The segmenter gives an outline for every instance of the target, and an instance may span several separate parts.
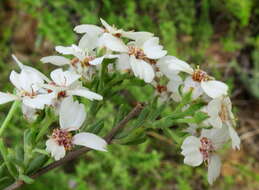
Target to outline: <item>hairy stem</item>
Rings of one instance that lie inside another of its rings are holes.
[[[64,164],[69,161],[74,159],[87,152],[92,149],[86,148],[88,147],[84,147],[79,149],[69,153],[69,154],[60,160],[54,162],[40,169],[30,176],[30,177],[34,179],[46,173],[51,170],[56,168]],[[126,117],[122,120],[104,137],[108,144],[110,144],[117,133],[122,130],[131,119],[138,115],[143,108],[143,105],[139,103],[139,104],[136,105]],[[5,189],[6,190],[13,190],[18,188],[22,186],[25,182],[21,180],[19,180],[17,181]]]

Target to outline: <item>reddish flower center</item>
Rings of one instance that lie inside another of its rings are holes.
[[[57,144],[61,146],[64,146],[65,150],[71,150],[73,146],[72,141],[72,134],[65,130],[59,129],[54,129],[51,137],[52,137]]]
[[[214,148],[211,140],[205,137],[202,137],[200,140],[201,144],[200,149],[199,149],[202,155],[203,155],[203,159],[204,161],[208,161],[209,160],[209,156],[212,151],[214,151]]]
[[[167,91],[167,87],[163,85],[157,85],[157,87],[156,88],[159,93],[161,93]]]
[[[58,94],[58,99],[61,98],[67,97],[66,96],[66,91],[60,91]]]

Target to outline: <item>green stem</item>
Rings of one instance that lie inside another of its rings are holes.
[[[17,101],[13,102],[13,103],[8,113],[8,114],[5,119],[0,128],[0,137],[1,137],[4,131],[7,127],[15,112],[19,104],[19,101]]]

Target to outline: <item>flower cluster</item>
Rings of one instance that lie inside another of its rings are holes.
[[[193,68],[187,63],[173,56],[167,54],[167,52],[159,42],[159,38],[148,32],[140,31],[125,31],[122,29],[118,29],[101,19],[102,27],[89,24],[85,24],[79,25],[74,28],[75,32],[82,35],[78,43],[70,46],[56,46],[55,50],[60,54],[44,57],[40,61],[44,63],[50,63],[56,66],[63,67],[56,69],[50,73],[50,79],[36,69],[23,65],[15,56],[14,58],[20,68],[20,73],[13,71],[11,72],[10,79],[16,90],[14,94],[0,92],[0,102],[1,104],[16,100],[21,100],[24,114],[27,119],[31,120],[35,120],[35,111],[43,109],[47,106],[54,108],[59,117],[60,128],[54,130],[46,143],[46,150],[57,160],[65,156],[65,152],[72,149],[74,145],[80,145],[89,147],[98,150],[105,151],[106,143],[103,139],[93,134],[84,132],[77,132],[85,120],[86,116],[84,105],[73,100],[73,96],[80,96],[92,100],[102,100],[103,96],[91,91],[83,85],[83,81],[91,82],[95,76],[99,73],[103,62],[107,59],[111,60],[108,66],[108,72],[117,72],[131,74],[154,87],[156,96],[163,102],[173,101],[177,102],[181,101],[185,93],[192,92],[192,100],[202,100],[206,105],[201,110],[209,116],[200,126],[192,125],[187,129],[183,130],[191,134],[183,142],[181,147],[184,157],[184,163],[193,166],[197,166],[204,162],[208,165],[208,180],[211,185],[220,174],[221,161],[216,152],[224,144],[231,140],[233,149],[239,149],[240,145],[240,140],[234,129],[235,125],[235,119],[232,111],[231,102],[228,96],[228,86],[224,83],[216,80],[207,73],[198,67]],[[205,129],[201,126],[207,126]]]

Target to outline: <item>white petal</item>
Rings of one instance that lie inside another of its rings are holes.
[[[79,48],[83,49],[89,52],[90,51],[91,51],[97,47],[98,45],[98,37],[100,37],[96,35],[94,36],[90,35],[86,33],[87,34],[83,35],[79,42],[78,47],[79,45]]]
[[[46,141],[46,151],[50,152],[52,157],[54,157],[55,160],[59,160],[64,157],[66,152],[65,153],[65,148],[63,146],[59,146],[53,139],[50,139]]]
[[[172,58],[169,60],[168,61],[169,65],[169,69],[176,71],[180,71],[185,72],[189,74],[192,74],[193,72],[193,70],[189,64],[173,56],[169,56]]]
[[[116,32],[114,28],[107,23],[106,21],[101,18],[100,19],[100,20],[102,24],[108,32],[113,33],[115,33]]]
[[[196,151],[185,155],[184,162],[186,164],[192,166],[199,166],[203,161],[203,157],[201,153],[197,151]]]
[[[56,51],[62,54],[67,55],[72,55],[74,53],[74,49],[70,46],[69,47],[61,46],[56,46],[55,49]]]
[[[76,81],[80,78],[80,75],[76,74],[71,71],[64,71],[61,69],[57,69],[53,71],[50,74],[51,78],[57,85],[64,86],[68,86],[75,82]]]
[[[176,74],[173,75],[172,73],[171,76],[172,77],[168,83],[167,86],[168,91],[175,93],[178,93],[179,86],[183,84],[182,78],[178,75]]]
[[[122,36],[126,38],[127,38],[137,41],[137,40],[141,40],[145,41],[151,38],[151,36],[152,38],[154,34],[153,34],[149,32],[141,32],[143,31],[135,32],[130,31],[128,32],[122,32]]]
[[[219,157],[220,156],[218,156],[214,154],[214,155],[211,156],[209,161],[208,168],[208,181],[211,186],[213,183],[220,174],[221,165],[221,161]]]
[[[52,101],[56,96],[55,97],[55,93],[50,93],[48,94],[43,94],[37,95],[37,96],[32,98],[27,96],[23,97],[23,104],[24,104],[29,107],[35,109],[44,109],[44,106],[47,105],[51,105]]]
[[[157,64],[156,64],[161,72],[167,77],[170,79],[174,79],[175,75],[178,74],[178,71],[170,69],[169,70],[169,65],[173,64],[172,61],[175,58],[172,56],[165,56],[163,57],[157,61]]]
[[[90,100],[102,100],[103,98],[102,96],[96,93],[91,91],[86,88],[81,88],[79,89],[69,90],[68,89],[67,94],[73,96],[71,95],[81,96],[86,98]]]
[[[223,95],[227,95],[228,87],[225,83],[219,81],[213,80],[209,81],[205,81],[201,82],[201,86],[204,91],[208,96],[212,98],[216,98],[221,96]]]
[[[120,55],[116,62],[116,69],[120,71],[126,71],[130,69],[131,68],[129,62],[129,60],[130,58],[128,54],[120,54]]]
[[[50,63],[57,66],[69,65],[70,64],[70,60],[69,59],[62,56],[47,56],[40,59],[40,61],[44,63]]]
[[[185,92],[185,93],[190,91],[192,88],[192,97],[193,99],[197,99],[199,97],[203,94],[203,89],[201,87],[200,83],[193,80],[192,77],[187,77],[184,82],[183,92]]]
[[[38,84],[43,84],[44,82],[44,81],[38,74],[38,73],[31,70],[23,69],[19,75],[19,81],[21,89],[26,91],[27,92],[32,93],[38,90],[39,89]]]
[[[232,148],[234,149],[238,149],[238,150],[240,149],[240,145],[241,141],[240,138],[237,133],[234,129],[233,127],[229,126],[228,125],[229,134],[232,141]]]
[[[215,128],[222,128],[223,123],[222,122],[221,118],[218,116],[213,116],[207,119],[207,120],[209,123],[211,125]]]
[[[103,33],[103,29],[102,28],[95,25],[87,24],[81,24],[83,25],[79,25],[74,28],[74,31],[78,33],[87,33],[87,34],[92,36],[95,35],[101,35],[99,34]]]
[[[104,46],[113,51],[122,52],[128,52],[128,48],[121,39],[117,38],[112,35],[108,33],[104,33],[100,39],[99,38],[100,46]]]
[[[106,57],[104,56],[96,58],[88,63],[92,64],[90,65],[98,65],[102,63],[104,58]]]
[[[78,145],[79,145],[91,148],[97,150],[103,151],[107,151],[106,148],[107,144],[105,140],[98,136],[94,134],[90,133],[82,132],[83,133],[79,133],[74,136],[73,137],[73,144]]]
[[[154,79],[155,75],[154,71],[151,65],[144,61],[139,59],[137,59],[133,56],[130,56],[130,64],[132,69],[135,76],[141,78],[139,79],[143,79],[146,83],[150,83]]]
[[[19,67],[21,69],[25,68],[24,67],[24,64],[23,66],[22,61],[21,63],[13,53],[12,56],[12,57],[16,63]]]
[[[86,114],[85,109],[83,104],[79,104],[79,102],[77,101],[73,101],[73,99],[72,97],[68,97],[63,100],[60,107],[60,111],[59,113],[60,117],[59,120],[61,128],[69,131],[78,130],[82,125],[85,120],[86,116]]]
[[[0,92],[0,104],[4,104],[18,99],[18,97],[14,95],[7,93]]]
[[[162,51],[163,47],[160,45],[159,44],[159,38],[155,37],[154,37],[150,39],[145,42],[143,46],[143,50],[146,56],[151,59],[158,59],[166,55],[167,51],[163,50]]]
[[[186,138],[185,139],[181,147],[181,149],[184,149],[188,147],[193,147],[198,149],[201,145],[200,140],[200,139],[194,136],[190,136]]]
[[[207,109],[209,117],[210,116],[218,116],[221,109],[222,102],[222,98],[216,98],[212,100],[208,103]]]
[[[40,77],[44,80],[48,82],[50,82],[50,80],[42,73],[36,69],[32,67],[25,65],[24,65],[17,59],[15,55],[12,55],[12,57],[18,65],[19,66],[21,70],[27,70],[29,72],[35,73],[39,75],[39,77]]]
[[[16,71],[12,71],[9,78],[11,82],[17,89],[21,90],[22,88],[20,78],[20,73],[19,75]]]

